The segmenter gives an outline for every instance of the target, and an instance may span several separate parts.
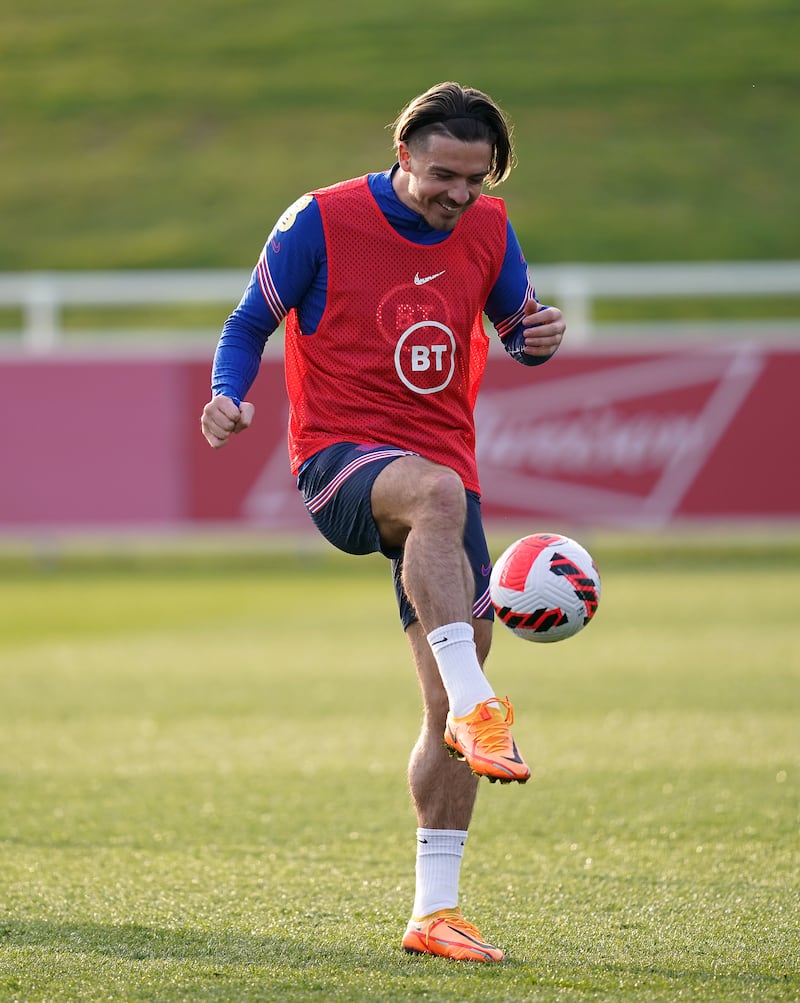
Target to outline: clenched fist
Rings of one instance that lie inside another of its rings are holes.
[[[204,436],[211,446],[216,449],[223,447],[232,434],[241,432],[250,426],[254,417],[255,409],[252,403],[244,401],[238,406],[229,398],[219,394],[205,405],[201,418],[201,427]]]

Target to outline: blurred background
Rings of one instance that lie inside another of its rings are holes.
[[[391,122],[405,102],[432,84],[450,78],[488,91],[514,122],[518,167],[501,189],[541,298],[565,309],[570,341],[549,365],[530,374],[493,352],[477,419],[487,519],[497,528],[652,530],[795,525],[800,518],[796,389],[800,371],[800,220],[799,9],[792,0],[676,0],[668,5],[631,0],[598,3],[446,0],[387,5],[355,1],[343,7],[314,0],[287,5],[261,0],[73,3],[51,0],[6,0],[0,12],[0,414],[0,538],[5,548],[84,534],[307,533],[308,524],[287,469],[280,345],[269,345],[253,397],[260,415],[249,436],[217,455],[205,446],[198,429],[216,337],[240,295],[274,221],[299,193],[392,164]]]

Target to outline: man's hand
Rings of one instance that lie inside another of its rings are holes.
[[[253,421],[255,409],[253,403],[243,401],[239,407],[229,398],[219,394],[205,405],[201,418],[201,427],[204,436],[213,448],[218,449],[225,445],[231,434],[238,433],[249,427]]]
[[[562,313],[558,308],[550,306],[542,306],[533,299],[529,299],[525,304],[522,325],[526,329],[525,338],[525,348],[526,354],[536,356],[548,356],[556,350],[562,341],[566,328]]]

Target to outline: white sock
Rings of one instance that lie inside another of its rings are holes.
[[[446,624],[432,631],[427,638],[436,661],[442,681],[448,696],[450,712],[455,717],[462,717],[472,712],[477,704],[491,698],[495,695],[482,670],[477,658],[472,625],[465,622]]]
[[[417,840],[416,871],[416,891],[412,915],[416,920],[442,909],[458,906],[458,896],[460,869],[467,832],[459,830],[417,828]]]

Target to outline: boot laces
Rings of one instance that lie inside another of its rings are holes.
[[[496,752],[502,751],[508,743],[508,727],[513,724],[514,718],[513,708],[507,696],[504,700],[495,696],[478,705],[474,713],[478,721],[482,745],[491,751]],[[506,712],[504,717],[499,717],[490,711],[499,709],[504,707]]]

